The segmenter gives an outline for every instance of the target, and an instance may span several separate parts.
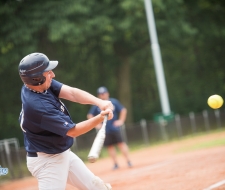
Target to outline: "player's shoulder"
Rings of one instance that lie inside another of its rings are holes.
[[[37,112],[41,110],[43,111],[46,110],[46,107],[48,99],[53,100],[52,96],[50,96],[49,97],[48,92],[43,93],[39,93],[32,91],[25,87],[25,88],[22,89],[22,94],[21,99],[22,97],[23,108],[28,111],[34,113],[32,112]]]
[[[41,99],[34,93],[30,96],[27,96],[27,98],[25,97],[26,100],[23,101],[23,110],[25,110],[26,114],[32,115],[36,115],[37,114],[41,111],[43,112],[45,109],[45,107]]]
[[[54,79],[52,79],[52,84],[51,82],[50,90],[58,97],[60,92],[63,85],[64,84]]]
[[[54,79],[52,79],[52,81],[51,86],[62,85],[64,85],[62,83]]]
[[[51,84],[50,89],[54,89],[58,88],[62,89],[61,88],[63,84],[63,83],[60,82],[54,79],[53,78]]]
[[[37,101],[39,101],[38,93],[36,93],[36,92],[29,89],[24,85],[22,88],[21,96],[23,100],[27,102],[29,104],[33,104]]]

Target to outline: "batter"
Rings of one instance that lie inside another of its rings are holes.
[[[21,90],[21,94],[22,108],[19,119],[20,124],[24,137],[24,143],[27,154],[27,166],[32,175],[38,179],[38,185],[40,190],[65,190],[67,182],[81,190],[107,190],[111,189],[110,184],[105,183],[91,172],[77,155],[70,151],[70,148],[73,144],[74,138],[87,132],[103,121],[105,114],[109,114],[108,119],[112,119],[113,115],[113,104],[109,101],[104,101],[82,90],[65,85],[53,79],[56,76],[52,70],[58,65],[58,61],[50,61],[47,56],[41,53],[32,53],[22,59],[18,67],[20,76],[24,84]],[[82,104],[86,104],[97,105],[102,111],[98,115],[91,119],[78,123],[74,123],[65,105],[60,100],[60,98],[75,102]]]

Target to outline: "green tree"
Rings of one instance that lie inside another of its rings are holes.
[[[152,58],[145,10],[143,0],[132,1],[128,0],[102,0],[84,1],[80,0],[52,1],[37,1],[25,0],[17,1],[0,1],[0,75],[1,81],[0,86],[2,90],[0,107],[0,139],[18,136],[22,140],[22,134],[18,122],[18,118],[21,107],[20,90],[22,83],[19,77],[17,69],[20,60],[26,55],[32,52],[43,52],[51,59],[56,59],[60,62],[55,72],[58,80],[69,85],[78,87],[94,94],[99,86],[104,85],[109,88],[111,95],[119,99],[128,109],[128,123],[139,121],[142,117],[151,120],[154,113],[161,112],[160,102]],[[217,93],[225,97],[224,74],[224,55],[223,51],[224,37],[224,18],[225,3],[221,0],[189,0],[170,0],[166,1],[158,0],[152,0],[157,30],[164,68],[170,102],[172,111],[183,114],[193,111],[200,111],[207,108],[206,101],[209,95]],[[86,106],[65,102],[68,107],[75,122],[85,119],[89,106]]]

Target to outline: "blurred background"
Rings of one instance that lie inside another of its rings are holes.
[[[225,37],[225,0],[152,0],[156,26],[161,52],[170,107],[173,114],[172,118],[162,120],[157,117],[162,112],[160,102],[159,94],[150,43],[144,0],[98,0],[86,1],[82,0],[46,1],[16,0],[0,0],[0,86],[1,90],[0,97],[0,142],[1,160],[0,165],[7,160],[7,150],[4,139],[9,139],[8,144],[23,155],[23,136],[18,121],[19,114],[21,109],[20,92],[22,84],[18,72],[18,65],[22,58],[28,54],[35,52],[40,52],[46,54],[50,60],[59,60],[59,65],[55,70],[56,80],[68,85],[82,89],[96,96],[96,89],[103,85],[107,87],[111,96],[119,99],[128,110],[128,117],[125,126],[122,131],[128,143],[139,141],[145,144],[160,140],[168,140],[199,132],[206,132],[223,127],[224,107],[214,112],[207,104],[208,97],[213,94],[218,94],[225,98],[225,55],[224,51]],[[67,106],[75,123],[85,120],[90,106],[63,101]],[[93,131],[76,139],[73,150],[79,152],[81,148],[90,146],[97,131]],[[21,162],[21,156],[14,156],[15,162]]]

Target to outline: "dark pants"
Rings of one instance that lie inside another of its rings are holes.
[[[120,131],[116,131],[114,132],[106,133],[106,137],[104,142],[104,146],[108,146],[117,144],[123,142],[122,136]]]

